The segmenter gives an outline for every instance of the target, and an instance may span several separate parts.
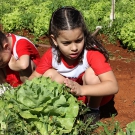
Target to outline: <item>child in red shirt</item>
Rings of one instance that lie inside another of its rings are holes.
[[[0,80],[1,78],[0,83],[8,82],[11,86],[17,86],[25,81],[32,73],[35,69],[40,60],[40,56],[37,49],[33,43],[28,39],[24,37],[13,34],[9,34],[5,35],[4,33],[0,31]]]
[[[65,85],[70,88],[70,92],[74,95],[78,96],[79,98],[85,102],[85,98],[88,97],[88,101],[87,104],[90,109],[85,116],[85,120],[89,117],[94,117],[94,123],[99,120],[100,114],[99,107],[106,104],[112,99],[113,95],[118,92],[118,88],[117,81],[111,68],[108,62],[109,56],[107,52],[103,46],[91,35],[86,26],[83,17],[81,13],[73,7],[64,7],[58,9],[53,13],[50,21],[49,30],[48,36],[49,36],[50,43],[52,47],[42,56],[41,60],[36,69],[29,78],[29,80],[33,79],[34,77],[38,77],[42,76],[49,77],[57,82]]]

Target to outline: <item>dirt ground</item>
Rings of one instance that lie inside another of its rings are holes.
[[[118,94],[115,95],[114,100],[114,109],[116,110],[117,114],[114,119],[119,121],[122,128],[125,128],[126,124],[127,124],[135,120],[135,93],[134,95],[135,91],[135,52],[130,52],[125,49],[122,48],[120,42],[116,42],[116,45],[110,44],[105,45],[106,49],[110,52],[111,57],[110,58],[110,63],[116,77],[119,85],[119,90]],[[107,108],[104,109],[107,110]]]
[[[108,51],[110,55],[110,64],[113,70],[118,82],[119,88],[119,92],[115,95],[114,99],[105,106],[101,107],[101,121],[107,121],[113,119],[111,118],[112,114],[115,114],[114,120],[119,121],[121,128],[125,129],[126,125],[131,122],[135,120],[135,93],[135,52],[130,52],[126,49],[123,49],[119,41],[118,41],[114,44],[109,43],[107,39],[104,37],[102,37],[103,44],[104,46]],[[41,47],[41,45],[38,49],[41,55],[44,53],[49,46]]]
[[[111,118],[112,114],[115,114],[114,120],[115,118],[115,120],[120,122],[120,126],[124,129],[128,123],[129,123],[135,120],[135,52],[131,52],[126,49],[123,49],[121,46],[120,42],[118,41],[114,44],[109,43],[107,39],[103,36],[101,37],[103,38],[99,37],[101,38],[103,42],[103,46],[107,49],[110,54],[110,64],[113,70],[118,82],[119,86],[119,92],[115,95],[114,99],[105,106],[103,107],[101,107],[101,121],[107,121],[113,119]],[[40,38],[40,40],[39,44],[43,45],[42,46],[38,46],[37,48],[41,56],[42,56],[45,51],[50,47],[48,44],[49,43],[44,40],[46,39],[44,36]],[[33,36],[26,31],[25,32],[21,31],[21,33],[17,32],[15,33],[17,34],[25,36],[32,40]]]
[[[102,108],[101,113],[102,111],[105,115],[106,113],[104,112],[108,112],[109,109],[110,111],[110,112],[114,113],[116,112],[115,120],[119,121],[122,128],[125,128],[126,125],[131,122],[135,120],[135,93],[134,95],[135,91],[135,52],[131,52],[126,49],[123,49],[120,43],[120,42],[117,41],[116,44],[104,44],[105,48],[109,51],[110,55],[110,63],[116,77],[118,82],[119,88],[119,92],[115,95],[114,100],[114,102],[112,102],[105,107]],[[103,122],[105,120],[111,119],[109,118],[102,118]]]

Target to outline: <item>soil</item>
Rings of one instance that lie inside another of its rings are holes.
[[[115,44],[112,44],[108,42],[105,42],[104,47],[109,51],[110,55],[110,64],[117,79],[119,87],[119,92],[115,95],[114,100],[107,105],[101,108],[101,114],[103,114],[103,117],[101,121],[109,120],[111,118],[109,117],[105,117],[110,115],[109,114],[115,113],[116,114],[114,118],[116,120],[120,122],[120,124],[121,128],[125,129],[126,125],[131,122],[135,120],[135,93],[134,95],[135,89],[135,52],[128,51],[127,49],[122,48],[121,42],[120,41],[116,41]],[[102,37],[103,42],[104,41],[108,41],[106,39]]]
[[[109,43],[108,39],[105,36],[101,35],[103,36],[98,36],[102,41],[103,45],[108,51],[110,54],[110,64],[117,79],[119,86],[119,92],[115,95],[113,100],[106,105],[102,107],[101,108],[101,121],[107,121],[112,119],[112,114],[115,114],[114,120],[119,121],[121,128],[125,129],[126,125],[131,122],[135,120],[135,93],[135,52],[128,51],[127,49],[123,49],[119,40],[114,43]],[[38,44],[40,44],[40,46],[37,46],[37,48],[41,56],[42,56],[45,51],[50,47],[49,43],[45,36],[41,37],[40,38]],[[23,30],[20,32],[15,32],[15,34],[22,35],[27,37],[31,40],[35,37],[27,31]]]

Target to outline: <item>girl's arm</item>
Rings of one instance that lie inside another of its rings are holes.
[[[22,55],[17,61],[13,55],[12,56],[10,60],[8,66],[9,64],[10,69],[14,70],[15,71],[19,71],[24,70],[29,66],[30,62],[30,56],[28,55]]]
[[[115,94],[118,92],[118,85],[115,77],[112,71],[108,71],[108,72],[101,74],[98,76],[100,81],[100,83],[83,85],[78,84],[78,83],[68,79],[65,79],[64,83],[70,88],[71,88],[71,93],[72,93],[79,96],[105,96]]]

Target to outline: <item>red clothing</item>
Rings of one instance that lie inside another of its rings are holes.
[[[92,67],[92,68],[94,71],[96,75],[98,75],[108,71],[112,70],[109,64],[110,63],[105,62],[105,58],[103,54],[102,55],[99,51],[95,51],[91,50],[86,52],[85,53],[83,60],[83,64],[81,64],[75,63],[75,65],[69,66],[64,60],[63,58],[62,61],[60,64],[57,63],[56,58],[57,56],[55,54],[56,52],[51,48],[46,51],[46,52],[42,57],[40,62],[37,68],[36,69],[37,72],[41,74],[42,74],[48,70],[48,69],[52,68],[57,69],[58,72],[64,76],[68,75],[71,79],[72,77],[77,79],[80,74],[84,72],[85,72],[85,71],[88,67]],[[74,72],[77,72],[77,77],[76,74],[74,76]],[[64,71],[68,72],[67,74],[65,73],[64,72]],[[78,71],[75,70],[78,68]],[[53,51],[55,52],[52,52]]]
[[[38,64],[40,60],[40,56],[38,51],[34,44],[28,39],[24,37],[19,36],[12,34],[11,34],[13,42],[12,45],[12,51],[13,55],[18,55],[18,59],[19,58],[23,55],[29,55],[31,60],[35,63],[36,66]],[[15,47],[16,44],[16,49]]]
[[[55,49],[51,48],[42,56],[41,60],[36,69],[36,73],[37,72],[41,74],[45,73],[48,69],[52,68],[56,69],[59,73],[65,77],[69,78],[79,83],[80,84],[82,84],[82,77],[85,72],[86,69],[90,67],[93,69],[96,75],[100,75],[101,74],[112,70],[108,62],[106,62],[106,60],[103,54],[102,55],[99,51],[87,50],[84,51],[83,63],[81,64],[76,63],[70,67],[63,58],[61,62],[62,63],[57,63],[57,51]],[[103,105],[110,101],[113,96],[112,94],[111,96],[107,96],[103,97],[103,99],[101,103],[101,105]],[[85,96],[81,97],[79,97],[79,100],[83,100],[86,104],[87,100]]]
[[[9,66],[6,66],[6,71],[7,75],[6,78],[6,82],[10,84],[11,86],[16,87],[19,85],[23,84],[22,83],[20,79],[19,73],[10,69]]]
[[[20,58],[23,55],[29,55],[31,60],[35,63],[36,66],[38,64],[40,60],[40,56],[38,52],[38,51],[34,45],[31,41],[24,37],[18,36],[13,34],[9,34],[12,38],[12,53],[16,59]],[[15,71],[12,71],[7,65],[6,70],[7,74],[6,81],[7,82],[12,86],[16,87],[17,86],[20,84],[22,84],[21,80],[20,79],[19,73]]]

